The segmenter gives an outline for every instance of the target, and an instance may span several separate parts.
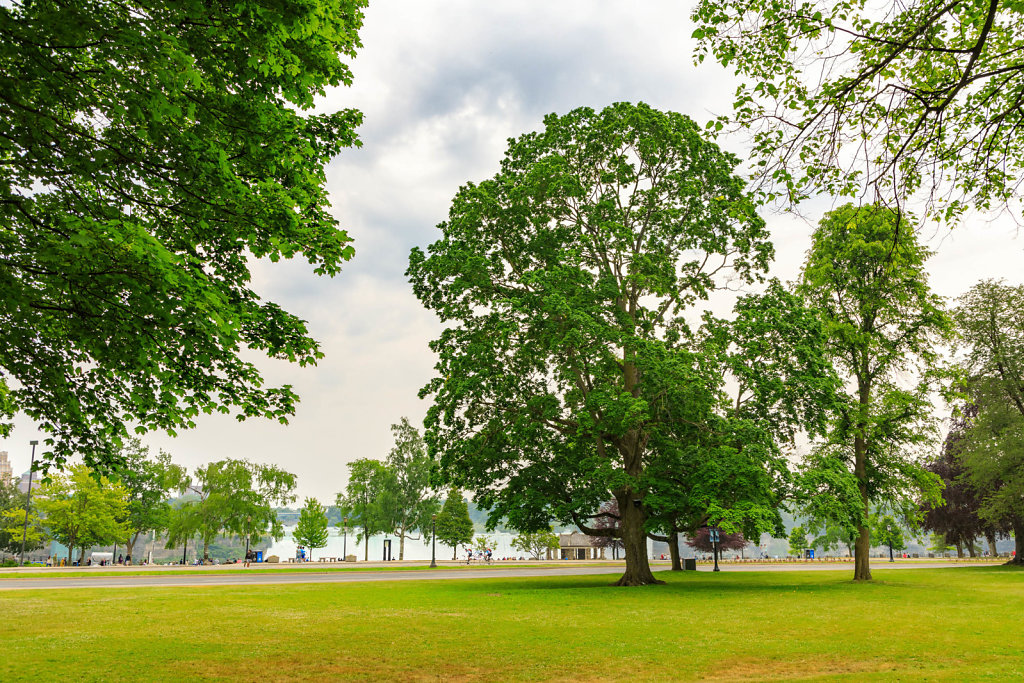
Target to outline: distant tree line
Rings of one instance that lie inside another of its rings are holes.
[[[14,481],[0,483],[0,551],[14,556],[20,553],[24,535],[25,551],[36,551],[53,539],[69,549],[65,562],[84,561],[91,547],[123,547],[123,556],[136,563],[141,559],[136,549],[141,538],[162,534],[168,548],[182,548],[184,558],[189,543],[196,543],[196,554],[205,561],[211,560],[210,548],[221,536],[256,542],[268,536],[279,540],[284,532],[273,507],[294,501],[295,476],[277,467],[228,458],[199,467],[191,474],[171,461],[171,456],[162,451],[154,455],[137,439],[129,439],[120,451],[116,467],[104,475],[82,464],[51,474],[32,492],[26,533],[25,495],[19,492]]]

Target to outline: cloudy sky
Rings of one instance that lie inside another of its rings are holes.
[[[346,482],[346,463],[361,457],[383,458],[392,444],[389,426],[404,415],[420,422],[428,406],[416,394],[430,377],[434,360],[426,344],[440,329],[436,318],[417,303],[403,275],[411,247],[430,245],[459,185],[494,175],[508,138],[539,127],[544,115],[585,105],[598,108],[615,101],[644,101],[657,108],[682,112],[701,122],[727,111],[735,80],[713,64],[693,67],[689,4],[676,1],[626,3],[596,0],[476,1],[376,0],[367,11],[361,52],[353,64],[355,85],[328,94],[323,109],[354,107],[364,112],[363,148],[346,152],[329,167],[329,182],[334,212],[355,240],[356,257],[338,278],[319,279],[302,263],[256,264],[256,290],[309,321],[310,330],[322,343],[326,358],[314,369],[262,361],[269,382],[293,384],[303,400],[289,426],[206,415],[195,430],[173,439],[152,434],[146,442],[171,452],[176,461],[191,467],[227,456],[277,464],[298,475],[299,494],[331,501]],[[1004,277],[1019,283],[1022,243],[1010,223],[974,220],[951,233],[927,233],[937,254],[930,265],[933,289],[945,296],[956,296],[982,277]],[[766,212],[779,251],[774,275],[793,279],[808,246],[811,226],[824,206],[810,209],[806,220]],[[33,425],[22,419],[0,449],[9,451],[16,473],[27,469]],[[722,144],[742,156],[745,142],[739,138]]]

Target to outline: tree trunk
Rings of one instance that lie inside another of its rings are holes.
[[[453,545],[453,561],[457,560],[457,545]]]
[[[868,446],[865,435],[866,425],[862,416],[859,420],[854,441],[854,473],[857,480],[862,505],[863,519],[867,520],[870,507],[868,493],[867,452]],[[855,566],[854,581],[866,581],[871,580],[870,564],[870,532],[866,526],[860,524],[855,545]],[[864,416],[867,412],[870,401],[870,385],[866,379],[867,375],[866,367],[858,377],[859,405]]]
[[[1013,525],[1013,529],[1015,540],[1015,554],[1011,558],[1007,564],[1016,565],[1024,565],[1024,520],[1016,520]]]
[[[208,553],[208,548],[209,542],[204,536],[203,543],[203,564],[206,564],[209,558]]]
[[[990,555],[997,558],[998,554],[996,542],[996,536],[994,532],[990,532],[986,534],[986,539],[988,543]]]
[[[406,530],[404,526],[400,528],[399,539],[399,561],[404,560],[404,546],[405,536]]]
[[[363,533],[364,539],[364,562],[368,562],[368,557],[369,537],[366,529],[364,526],[364,535]]]
[[[869,557],[870,553],[870,535],[869,530],[866,526],[861,526],[855,544],[855,570],[854,581],[864,581],[871,580],[870,561]]]
[[[976,551],[973,539],[969,539],[966,545],[970,558],[976,558]]]
[[[140,532],[137,532],[133,535],[128,537],[125,544],[126,550],[126,563],[128,558],[132,557],[135,545],[140,534]]]
[[[866,581],[871,580],[870,561],[870,532],[867,526],[861,525],[858,529],[858,534],[854,544],[855,571],[854,576],[854,581]],[[866,490],[866,484],[863,480],[859,483],[860,487],[865,519],[868,513],[868,502]],[[858,469],[864,467],[862,462]]]
[[[955,544],[958,559],[963,559],[963,543],[958,540]]]
[[[626,568],[622,577],[612,585],[621,586],[636,586],[665,583],[653,577],[647,556],[647,537],[643,528],[644,520],[644,514],[641,508],[634,505],[632,492],[628,491],[621,496],[617,496],[621,516],[620,533],[625,549]]]
[[[673,530],[669,537],[668,543],[671,557],[671,571],[682,571],[679,542],[679,531]]]

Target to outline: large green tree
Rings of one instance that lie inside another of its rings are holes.
[[[969,480],[982,499],[979,515],[992,525],[1012,527],[1016,541],[1015,563],[1024,563],[1024,473],[1024,286],[1012,286],[1000,281],[981,281],[960,298],[954,314],[965,368],[970,377],[969,390],[978,409],[966,434],[961,456]]]
[[[298,400],[290,386],[267,387],[246,349],[302,364],[314,363],[322,354],[302,321],[252,290],[250,266],[254,258],[276,261],[302,255],[318,274],[334,275],[353,252],[349,238],[328,210],[324,167],[341,149],[357,144],[354,129],[362,117],[355,111],[312,113],[316,97],[328,87],[351,83],[351,72],[342,60],[355,55],[365,0],[310,0],[301,2],[164,0],[13,1],[0,4],[0,313],[0,412],[23,411],[51,436],[43,462],[60,465],[74,452],[96,467],[110,466],[129,423],[137,429],[189,429],[198,415],[214,411],[286,420]]]
[[[404,560],[404,548],[406,537],[418,541],[430,528],[432,515],[436,514],[440,506],[438,498],[431,485],[430,477],[433,470],[433,463],[428,454],[426,444],[418,430],[404,416],[400,422],[391,426],[395,442],[384,464],[387,472],[382,481],[382,488],[378,501],[382,515],[386,518],[387,531],[399,537],[399,560]],[[411,536],[418,531],[420,536]]]
[[[325,508],[314,498],[307,498],[304,506],[300,511],[299,519],[293,532],[293,537],[296,543],[309,549],[309,562],[313,559],[312,551],[326,546],[329,538],[328,521]]]
[[[621,585],[656,583],[647,562],[645,526],[652,512],[644,502],[655,483],[648,480],[648,469],[690,426],[702,423],[713,401],[704,385],[708,376],[691,344],[685,316],[728,277],[739,283],[757,280],[773,254],[767,231],[734,168],[739,160],[703,139],[695,123],[683,115],[656,111],[647,106],[619,103],[598,111],[585,108],[546,117],[543,130],[512,140],[495,178],[463,186],[454,199],[440,239],[425,252],[414,248],[407,271],[417,296],[448,325],[431,347],[439,354],[438,375],[422,392],[435,400],[428,413],[426,438],[446,482],[471,490],[494,524],[503,517],[523,532],[545,528],[551,519],[572,523],[588,534],[621,536],[627,564]],[[608,499],[616,498],[623,518],[614,528],[598,529],[586,526],[590,516]],[[672,402],[661,392],[672,390]]]
[[[942,501],[922,506],[922,528],[942,534],[947,543],[951,543],[955,546],[958,556],[962,557],[965,549],[971,557],[975,556],[975,539],[980,535],[986,536],[994,556],[997,533],[1004,533],[1008,528],[1006,524],[993,525],[983,520],[979,514],[983,498],[967,476],[961,456],[969,437],[968,433],[978,415],[978,404],[968,404],[956,409],[940,454],[928,463],[927,468],[943,481]]]
[[[1018,133],[1024,121],[1024,35],[1020,30],[1024,7],[1018,0],[919,0],[907,3],[872,3],[867,0],[802,0],[794,3],[771,0],[699,0],[694,11],[698,63],[709,55],[741,76],[731,116],[722,117],[752,131],[753,165],[766,186],[795,200],[822,191],[833,196],[853,196],[865,188],[879,196],[899,199],[915,192],[927,198],[939,217],[952,218],[968,208],[999,206],[1017,195],[1024,165],[1024,140]]]
[[[95,545],[111,545],[125,539],[127,532],[124,521],[127,514],[127,493],[121,485],[97,474],[84,465],[76,465],[67,473],[54,476],[40,486],[38,498],[33,501],[33,506],[38,509],[51,536],[68,548],[68,563],[71,564],[73,551],[79,549],[79,560],[84,560],[86,550]]]
[[[176,514],[178,527],[181,531],[168,541],[169,545],[196,535],[203,541],[203,561],[209,561],[209,545],[220,535],[225,534],[256,541],[266,535],[279,540],[284,534],[284,528],[273,508],[294,502],[295,475],[276,466],[235,459],[225,459],[197,468],[193,476],[182,482],[182,491],[194,494],[199,498],[183,502]]]
[[[154,458],[150,458],[150,451],[136,438],[129,438],[122,449],[112,478],[124,488],[127,496],[127,515],[125,519],[127,536],[124,540],[126,557],[131,558],[136,544],[140,536],[152,531],[159,531],[167,528],[170,511],[169,497],[172,491],[180,489],[187,476],[184,468],[171,462],[171,456],[161,450]]]
[[[826,439],[809,460],[812,465],[805,490],[808,516],[842,523],[858,531],[855,547],[855,580],[870,580],[868,512],[887,507],[908,518],[921,500],[934,501],[938,496],[938,479],[921,465],[915,451],[932,442],[933,424],[929,386],[923,379],[935,358],[935,344],[946,337],[951,325],[938,297],[930,292],[924,263],[930,253],[917,242],[909,219],[883,207],[845,205],[826,215],[815,230],[799,289],[825,320],[827,336],[825,349],[840,374],[848,381],[849,393]],[[908,383],[908,376],[920,370],[920,384]]]

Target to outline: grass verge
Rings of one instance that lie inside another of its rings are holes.
[[[1003,679],[1024,676],[1024,633],[1015,620],[1024,605],[1024,572],[1001,566],[967,569],[873,570],[877,581],[854,585],[847,571],[780,572],[660,573],[667,585],[631,589],[610,587],[608,576],[178,588],[127,588],[0,592],[0,642],[4,642],[0,680],[59,679],[235,680],[245,678],[264,680],[463,680],[764,680],[769,679],[928,680]]]

